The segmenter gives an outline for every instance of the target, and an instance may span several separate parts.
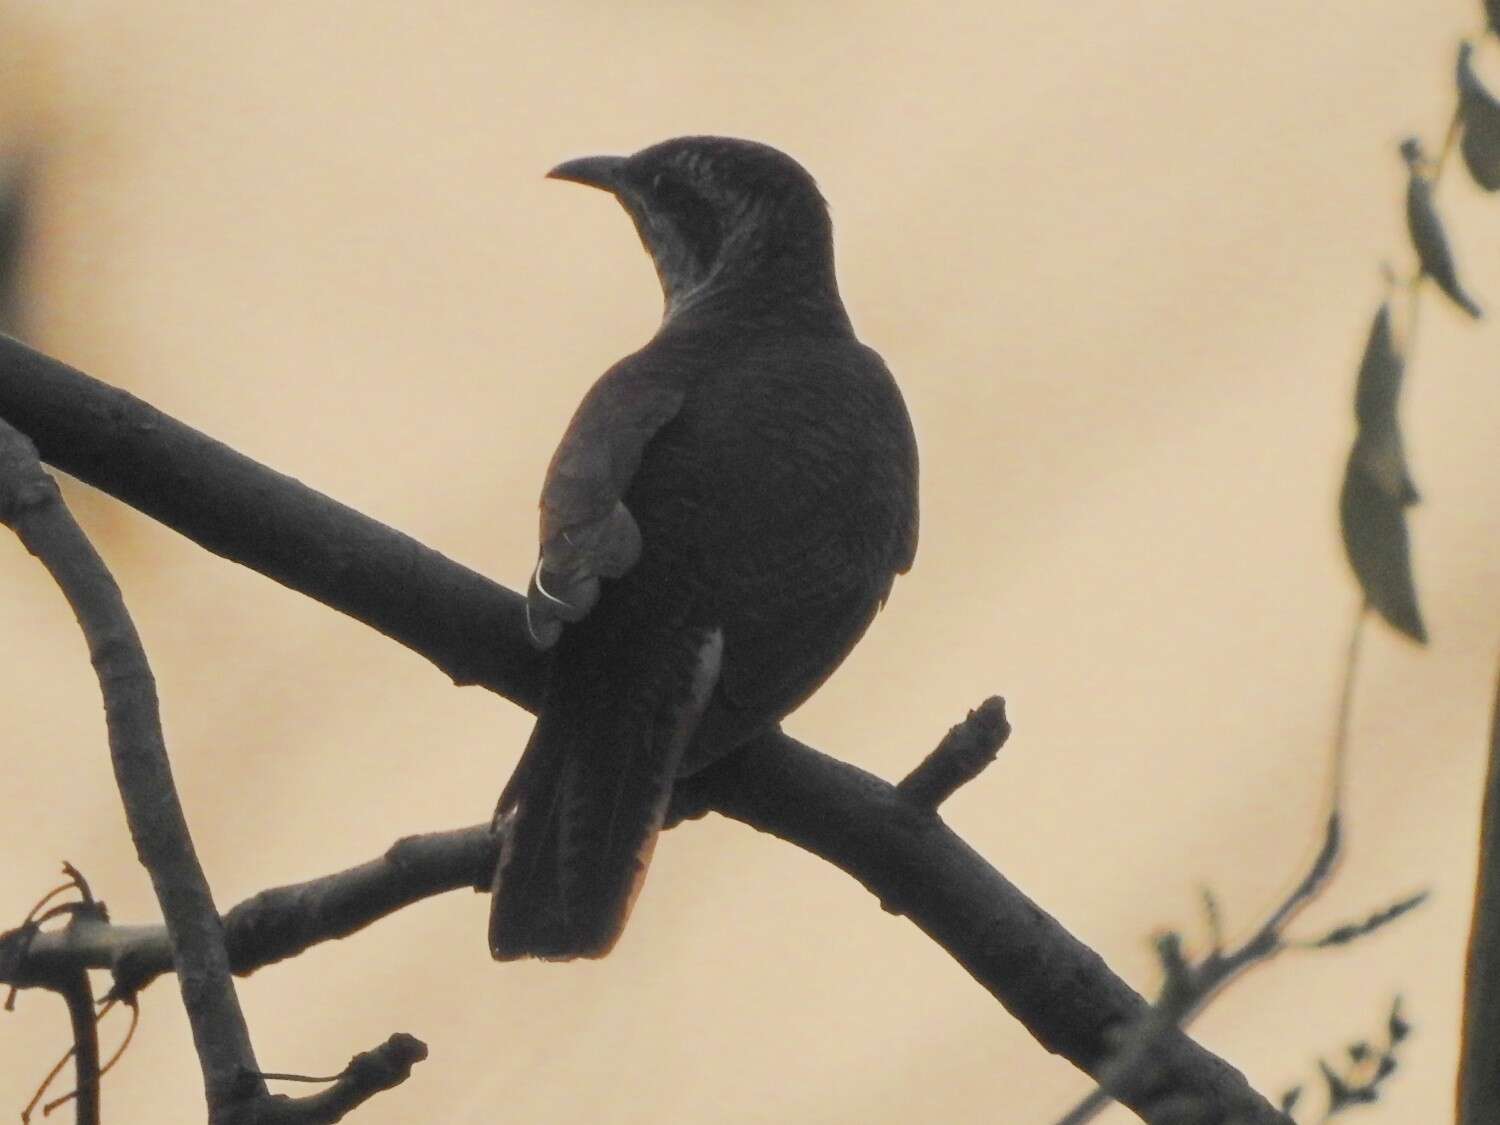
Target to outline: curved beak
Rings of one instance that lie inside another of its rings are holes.
[[[578,158],[561,163],[547,173],[547,178],[577,183],[614,193],[620,185],[620,175],[626,161],[626,157],[601,155]]]

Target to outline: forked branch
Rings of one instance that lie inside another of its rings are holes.
[[[114,579],[63,502],[55,481],[44,471],[31,441],[0,419],[0,518],[49,571],[73,609],[85,638],[103,697],[111,760],[137,854],[151,880],[165,923],[164,928],[202,1072],[210,1125],[256,1125],[265,1121],[314,1123],[337,1120],[345,1109],[402,1080],[426,1049],[408,1036],[394,1039],[346,1081],[342,1075],[331,1091],[305,1099],[270,1098],[260,1073],[229,970],[222,924],[191,838],[172,775],[162,733],[154,683],[145,652]],[[74,1025],[79,1077],[77,1096],[81,1121],[97,1115],[98,1052],[86,965],[55,967]],[[39,936],[23,927],[21,951]],[[102,910],[91,915],[102,923]]]
[[[52,464],[120,498],[206,547],[361,620],[424,656],[460,683],[480,684],[534,710],[546,667],[525,641],[520,597],[403,535],[253,462],[138,400],[0,336],[0,415],[28,433]],[[781,837],[835,863],[942,945],[1046,1046],[1098,1079],[1109,1060],[1112,1036],[1141,1020],[1149,1005],[1099,958],[959,839],[933,811],[902,795],[896,787],[779,734],[772,734],[692,780],[683,797]],[[1250,1088],[1240,1073],[1172,1028],[1160,1037],[1158,1065],[1116,1095],[1147,1122],[1179,1121],[1185,1105],[1200,1123],[1285,1123],[1287,1119]],[[931,790],[939,801],[948,782]]]

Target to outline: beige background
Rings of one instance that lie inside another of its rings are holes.
[[[704,130],[763,138],[803,158],[833,202],[844,292],[858,327],[901,378],[922,440],[924,523],[918,564],[856,655],[789,729],[893,778],[986,693],[1007,694],[1018,733],[997,766],[950,804],[953,826],[1143,990],[1156,987],[1149,934],[1171,924],[1202,940],[1196,888],[1211,883],[1239,933],[1283,891],[1312,848],[1341,651],[1355,599],[1333,522],[1355,363],[1386,261],[1407,269],[1396,140],[1413,130],[1436,144],[1450,108],[1453,49],[1479,18],[1472,0],[1221,3],[708,4],[134,3],[0,0],[0,137],[43,154],[31,337],[39,346],[513,586],[534,552],[534,495],[552,443],[589,380],[654,330],[659,295],[627,221],[605,198],[541,178],[558,159]],[[669,835],[622,948],[600,965],[495,967],[486,956],[483,898],[454,894],[241,984],[263,1066],[326,1073],[398,1028],[426,1038],[433,1058],[359,1121],[1049,1121],[1086,1089],[932,945],[829,866],[717,819]],[[1309,934],[1429,885],[1432,905],[1346,953],[1289,957],[1236,986],[1196,1028],[1269,1094],[1314,1077],[1314,1057],[1376,1032],[1398,990],[1418,1030],[1376,1121],[1439,1121],[1449,1106],[1484,739],[1500,628],[1500,332],[1431,301],[1403,412],[1424,504],[1413,516],[1430,650],[1372,632],[1355,711],[1348,857],[1335,887],[1304,922]],[[68,493],[115,569],[154,658],[179,782],[220,903],[371,857],[400,835],[483,819],[529,727],[524,714],[476,690],[461,690],[374,633],[211,556],[86,487]],[[0,906],[16,919],[71,858],[126,921],[155,915],[110,783],[95,687],[75,627],[38,567],[0,538],[0,703],[6,750]],[[176,993],[160,985],[145,995],[143,1029],[104,1095],[111,1122],[195,1120],[201,1096]],[[0,1114],[16,1112],[67,1036],[60,1003],[29,993],[0,1023]],[[1455,170],[1440,193],[1471,287],[1500,313],[1500,212]]]

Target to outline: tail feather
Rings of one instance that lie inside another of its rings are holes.
[[[497,811],[497,828],[505,834],[494,883],[489,936],[491,955],[504,961],[529,956],[560,960],[603,957],[617,942],[642,883],[685,748],[717,679],[723,640],[717,630],[685,647],[680,667],[648,683],[622,669],[612,682],[559,670],[526,749]]]

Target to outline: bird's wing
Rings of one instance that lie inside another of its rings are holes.
[[[620,577],[634,565],[642,552],[639,525],[621,499],[636,471],[647,442],[679,412],[683,398],[682,386],[632,357],[608,371],[582,400],[549,465],[540,500],[540,554],[527,593],[527,621],[533,642],[542,649],[550,648],[560,636],[564,623],[581,620],[599,599],[600,579]]]
[[[866,560],[851,557],[835,538],[797,545],[767,536],[765,549],[748,551],[736,580],[738,610],[725,623],[725,653],[719,686],[719,701],[734,712],[780,718],[802,703],[844,659],[869,626],[892,584],[893,569],[872,570]]]
[[[629,495],[654,514],[668,509],[661,497],[674,496],[688,480],[702,502],[691,537],[699,556],[712,561],[714,582],[705,595],[705,612],[724,632],[724,653],[715,703],[705,721],[711,728],[728,724],[690,749],[687,769],[703,765],[698,752],[779,720],[809,696],[852,649],[889,593],[894,577],[911,566],[917,538],[917,472],[915,440],[894,382],[874,352],[812,341],[776,352],[753,355],[744,369],[717,380],[711,411],[695,395],[682,415],[682,428],[695,432],[692,455],[677,452],[676,426],[654,442]]]
[[[798,425],[795,443],[776,439],[759,459],[777,462],[777,470],[760,478],[788,500],[761,508],[761,527],[723,529],[736,540],[727,556],[737,611],[725,619],[725,649],[719,696],[732,709],[783,716],[807,698],[849,653],[889,595],[895,576],[912,567],[917,541],[917,452],[909,418],[893,379],[879,356],[865,347],[820,353],[807,348],[789,365],[799,373],[784,383],[779,399],[786,411],[819,419],[816,426]]]

